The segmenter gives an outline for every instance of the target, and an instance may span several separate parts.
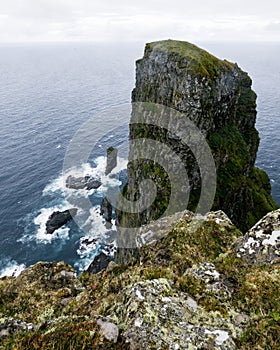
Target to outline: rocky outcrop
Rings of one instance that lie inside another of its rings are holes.
[[[51,214],[48,219],[46,223],[46,231],[48,234],[52,234],[56,230],[63,226],[68,222],[73,219],[73,218],[77,213],[78,209],[76,208],[72,208],[64,211],[56,211]]]
[[[245,238],[222,211],[208,213],[204,216],[185,211],[179,217],[177,213],[160,223],[154,222],[144,227],[139,238],[146,240],[138,249],[139,261],[129,265],[117,264],[111,261],[107,267],[98,273],[84,273],[78,277],[71,267],[63,263],[49,263],[41,262],[27,268],[16,278],[11,277],[0,279],[0,347],[4,349],[57,349],[61,348],[94,349],[216,349],[277,349],[280,335],[279,317],[280,301],[280,277],[279,260],[275,259],[272,263],[264,258],[268,254],[263,250],[258,251],[258,259],[263,254],[262,264],[256,264],[244,257],[251,254],[246,250],[242,256],[236,248]],[[273,230],[278,231],[279,211],[275,211],[258,224],[266,232],[263,241],[274,239]],[[269,223],[270,231],[265,230]]]
[[[280,209],[269,213],[258,222],[241,238],[237,241],[235,245],[238,256],[250,263],[258,264],[269,263],[271,264],[280,263]]]
[[[220,60],[207,52],[189,43],[169,40],[147,44],[143,58],[136,62],[136,85],[132,95],[132,102],[142,102],[160,104],[174,109],[197,126],[206,139],[211,149],[215,162],[217,174],[217,188],[213,208],[223,210],[236,225],[245,232],[250,227],[256,223],[263,215],[277,207],[270,194],[270,183],[266,173],[254,166],[258,148],[259,140],[258,132],[255,128],[256,114],[256,95],[251,88],[251,78],[235,64]],[[154,202],[148,209],[136,214],[118,214],[120,225],[134,227],[158,218],[164,211],[168,205],[170,194],[170,189],[168,176],[162,168],[150,160],[141,159],[136,161],[131,161],[128,166],[128,185],[124,192],[127,198],[135,201],[139,195],[137,187],[144,179],[152,179],[157,187],[157,196]],[[188,209],[194,211],[197,205],[201,189],[201,177],[198,161],[190,149],[181,142],[181,135],[189,131],[180,129],[180,123],[175,127],[176,135],[151,125],[139,124],[130,124],[130,140],[136,140],[142,138],[151,139],[164,143],[178,155],[186,167],[190,184],[190,197]],[[157,158],[164,158],[164,154],[160,154]],[[132,111],[132,123],[134,116],[134,111]],[[142,111],[147,114],[152,111]]]
[[[188,349],[192,348],[197,349],[235,349],[236,347],[232,338],[244,333],[244,325],[236,323],[238,313],[232,311],[232,321],[226,319],[215,313],[209,313],[204,311],[192,297],[185,293],[179,292],[174,289],[172,281],[163,278],[134,283],[120,292],[117,305],[113,310],[112,317],[116,319],[120,325],[124,324],[126,329],[123,335],[127,340],[130,349]]]
[[[75,177],[71,175],[69,175],[66,180],[66,187],[72,189],[84,189],[88,190],[95,189],[99,188],[102,184],[100,180],[91,176],[88,175],[83,177]]]
[[[92,273],[97,273],[105,269],[108,265],[113,259],[110,255],[107,255],[102,252],[101,253],[97,255],[87,269],[87,272]]]
[[[100,210],[100,215],[105,219],[106,223],[111,223],[113,216],[113,208],[109,200],[105,197],[104,197],[101,203]]]
[[[110,148],[107,148],[107,162],[105,171],[105,175],[106,175],[110,174],[113,169],[117,166],[117,155],[118,151],[117,148],[112,147],[108,147]]]

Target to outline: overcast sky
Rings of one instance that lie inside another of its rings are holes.
[[[117,41],[149,41],[169,38],[192,41],[280,41],[280,0],[274,0],[159,0],[20,0],[0,0],[0,42],[51,41],[96,41],[100,42]]]

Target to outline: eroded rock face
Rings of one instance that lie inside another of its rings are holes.
[[[212,152],[215,161],[217,172],[217,189],[213,210],[221,209],[227,214],[234,224],[244,232],[254,225],[259,219],[269,211],[278,208],[270,195],[270,184],[267,175],[261,170],[254,167],[259,141],[258,133],[255,128],[256,114],[256,95],[251,88],[252,81],[246,72],[242,71],[236,64],[220,60],[194,45],[184,42],[167,40],[147,44],[143,58],[136,62],[136,85],[132,95],[132,102],[142,102],[160,104],[174,109],[180,112],[183,118],[188,118],[196,125],[207,140]],[[128,188],[127,197],[133,200],[137,199],[137,191],[134,186],[145,179],[151,179],[157,184],[157,197],[153,204],[146,210],[138,214],[133,215],[119,214],[118,219],[126,226],[134,227],[140,224],[144,224],[159,217],[168,205],[170,190],[168,186],[168,177],[161,167],[148,160],[141,159],[128,164]],[[174,135],[150,125],[140,124],[130,124],[130,139],[147,138],[155,140],[165,144],[177,154],[186,166],[191,188],[189,205],[188,209],[193,210],[199,197],[201,184],[199,170],[196,160],[187,146],[182,144],[180,134],[188,131],[181,130],[179,123],[177,127],[178,132]],[[158,159],[164,159],[164,154],[159,154]],[[133,109],[131,119],[133,122],[134,114]]]
[[[258,264],[267,263],[280,263],[280,209],[269,213],[265,216],[258,222],[241,238],[235,243],[235,248],[239,257],[250,263]]]

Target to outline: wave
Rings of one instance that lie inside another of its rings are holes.
[[[15,260],[6,258],[7,259],[2,260],[0,264],[0,278],[2,278],[6,276],[9,277],[16,277],[26,268],[25,264],[18,264]]]
[[[44,245],[49,247],[44,248],[45,255],[44,259],[48,260],[48,257],[53,256],[63,249],[71,260],[78,271],[82,271],[86,269],[93,260],[95,256],[102,252],[109,255],[113,255],[116,250],[116,231],[115,220],[113,219],[111,224],[106,223],[105,219],[100,215],[100,205],[109,188],[117,188],[121,187],[126,179],[126,174],[127,160],[118,157],[117,161],[117,165],[110,174],[105,175],[107,160],[105,156],[100,156],[94,159],[94,164],[86,163],[78,168],[72,168],[61,174],[46,185],[42,192],[42,208],[31,214],[26,217],[25,234],[17,241],[34,247],[38,247]],[[74,223],[70,223],[58,229],[52,234],[46,233],[46,223],[50,216],[55,211],[63,211],[75,207],[79,210],[74,218]],[[99,180],[103,184],[97,189],[88,190],[84,189],[72,189],[66,187],[66,180],[70,175],[76,177],[81,177],[90,176]],[[61,254],[65,258],[66,254]]]
[[[117,186],[121,185],[121,181],[119,180],[117,175],[123,170],[127,168],[127,160],[120,157],[117,158],[117,165],[110,174],[106,175],[105,174],[107,160],[105,156],[101,156],[94,159],[94,167],[89,163],[84,163],[79,168],[74,167],[66,171],[58,177],[53,180],[44,188],[43,192],[43,196],[49,195],[53,195],[55,193],[61,193],[66,196],[82,196],[80,197],[90,196],[95,193],[98,195],[104,195],[108,188],[113,186]],[[90,176],[94,178],[100,179],[102,185],[97,189],[93,189],[89,191],[85,189],[79,189],[79,190],[68,188],[66,186],[66,180],[69,176],[80,177]]]
[[[56,239],[60,239],[65,240],[69,239],[69,233],[70,229],[67,227],[62,227],[58,229],[52,234],[48,234],[46,231],[46,223],[50,215],[55,211],[63,211],[71,208],[71,205],[66,201],[61,202],[63,203],[47,208],[43,208],[38,211],[33,221],[34,226],[35,224],[35,235],[33,229],[29,230],[19,239],[16,241],[23,243],[27,243],[34,240],[38,243],[48,244],[49,243]]]

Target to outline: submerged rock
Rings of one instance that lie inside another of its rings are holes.
[[[77,213],[78,209],[76,208],[72,208],[64,211],[56,211],[51,214],[46,223],[46,231],[48,234],[52,234],[53,232],[61,227],[71,220],[73,219],[73,218]]]
[[[66,180],[66,186],[67,188],[76,189],[84,189],[88,190],[95,189],[99,188],[102,184],[100,180],[100,179],[92,177],[92,176],[76,177],[69,175]]]

